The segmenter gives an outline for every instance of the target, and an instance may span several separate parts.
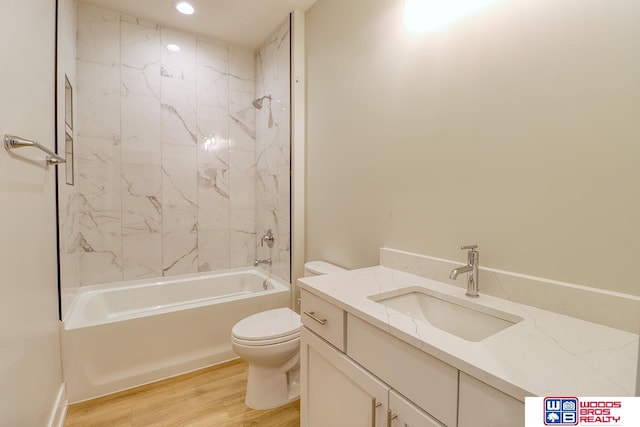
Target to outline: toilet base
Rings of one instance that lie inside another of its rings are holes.
[[[300,376],[299,356],[297,355],[290,361],[294,363],[286,363],[292,368],[288,369],[265,367],[249,364],[248,380],[245,400],[245,404],[252,409],[262,410],[275,408],[289,403],[298,399],[300,394],[300,386],[299,382]]]

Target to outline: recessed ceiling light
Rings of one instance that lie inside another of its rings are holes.
[[[181,13],[186,15],[190,15],[194,13],[195,11],[194,7],[189,3],[187,2],[178,2],[175,7]]]
[[[166,46],[167,50],[168,50],[172,52],[178,52],[181,50],[180,46],[179,46],[175,44],[169,44]]]

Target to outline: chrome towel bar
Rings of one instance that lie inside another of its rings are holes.
[[[52,165],[57,165],[66,162],[65,158],[62,157],[35,141],[33,141],[7,134],[4,134],[4,144],[6,149],[10,150],[15,148],[32,146],[37,148],[43,151],[49,155],[46,158],[47,164]]]

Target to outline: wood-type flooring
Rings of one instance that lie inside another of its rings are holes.
[[[64,425],[66,427],[141,427],[162,426],[217,427],[246,426],[273,427],[299,427],[300,409],[299,400],[282,407],[261,411],[249,409],[244,403],[248,366],[244,361],[236,360],[186,374],[88,401],[77,403],[69,406]]]

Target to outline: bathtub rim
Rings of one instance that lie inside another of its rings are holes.
[[[250,298],[268,294],[290,292],[292,285],[281,278],[272,274],[266,270],[258,267],[239,267],[226,269],[153,278],[140,279],[85,286],[80,287],[73,301],[61,322],[62,330],[69,331],[98,326],[141,318],[219,303],[223,303],[232,300]],[[173,304],[155,307],[145,310],[138,310],[134,313],[113,318],[94,321],[87,321],[77,325],[80,321],[74,322],[74,317],[83,301],[93,295],[108,291],[116,291],[126,289],[155,286],[160,286],[194,279],[203,280],[214,277],[221,277],[237,275],[239,273],[253,274],[274,284],[274,289],[239,295],[235,294],[204,298]]]

